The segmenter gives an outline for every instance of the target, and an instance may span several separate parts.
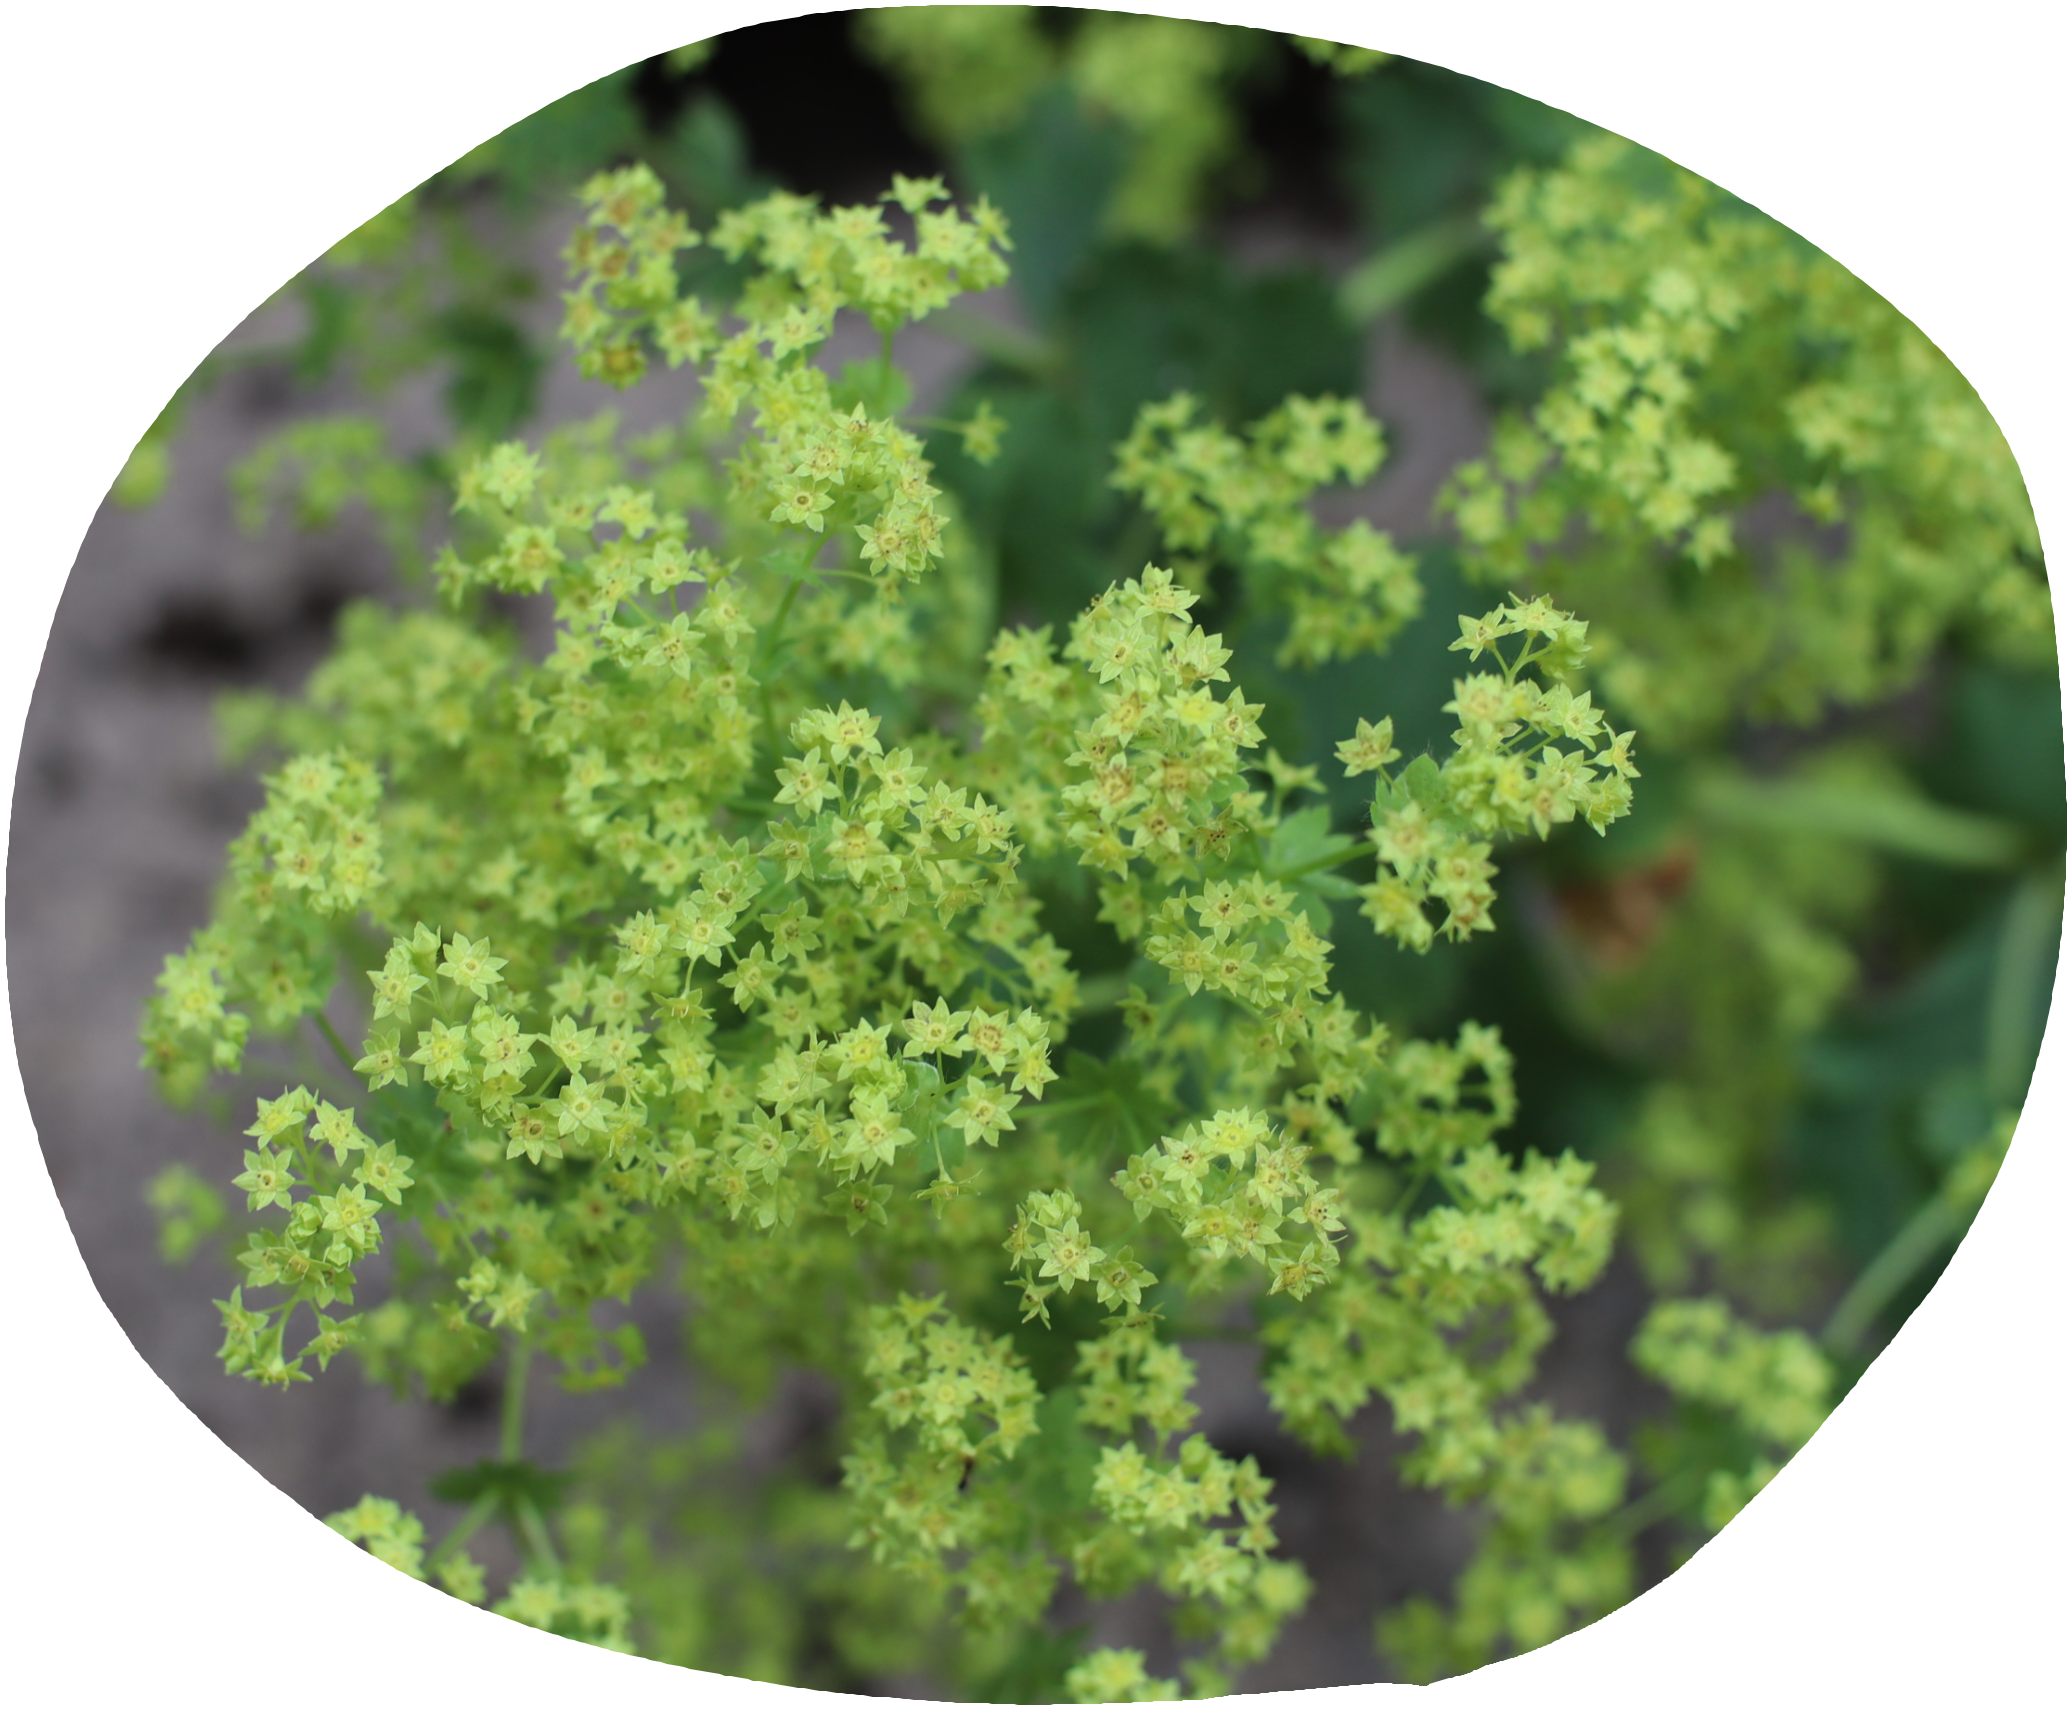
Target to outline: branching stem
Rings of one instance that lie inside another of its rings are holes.
[[[428,1569],[435,1569],[466,1543],[468,1539],[495,1515],[500,1499],[499,1494],[492,1491],[479,1496],[471,1505],[463,1517],[428,1555],[425,1564]]]

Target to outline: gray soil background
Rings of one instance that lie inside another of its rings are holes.
[[[297,391],[265,369],[236,374],[195,405],[177,445],[172,486],[153,508],[133,513],[105,503],[87,536],[61,602],[29,715],[14,804],[5,929],[16,1042],[28,1098],[58,1195],[103,1300],[144,1360],[200,1419],[262,1475],[318,1516],[379,1492],[420,1511],[433,1538],[460,1515],[424,1491],[435,1472],[496,1453],[495,1382],[480,1383],[451,1406],[397,1401],[343,1360],[317,1381],[279,1393],[221,1374],[216,1309],[233,1277],[213,1247],[178,1269],[162,1262],[144,1188],[168,1163],[183,1162],[218,1184],[237,1172],[243,1122],[167,1110],[137,1063],[136,1024],[162,963],[205,919],[227,845],[261,798],[254,777],[222,763],[210,714],[215,696],[233,686],[293,690],[328,648],[335,612],[349,599],[398,596],[399,586],[372,529],[352,519],[325,537],[239,531],[225,477],[266,436],[296,419],[356,406],[345,394]],[[1282,1542],[1317,1581],[1312,1606],[1240,1685],[1254,1691],[1368,1682],[1388,1675],[1371,1637],[1374,1614],[1413,1592],[1443,1593],[1472,1543],[1472,1518],[1397,1485],[1385,1409],[1357,1422],[1363,1450],[1356,1463],[1311,1463],[1278,1433],[1256,1384],[1249,1350],[1200,1345],[1202,1426],[1227,1452],[1254,1453],[1278,1480]],[[1449,468],[1480,450],[1487,428],[1474,387],[1446,359],[1385,322],[1371,341],[1365,400],[1389,430],[1390,459],[1369,489],[1330,505],[1333,522],[1361,513],[1407,540],[1429,532],[1430,501]],[[681,1351],[681,1309],[655,1289],[634,1304],[653,1358],[621,1391],[574,1397],[538,1382],[529,1400],[528,1454],[553,1466],[604,1421],[632,1413],[653,1431],[679,1431],[727,1404],[702,1389]],[[1617,1268],[1594,1292],[1556,1307],[1560,1330],[1535,1393],[1622,1436],[1644,1404],[1622,1354],[1642,1306],[1633,1279]],[[692,394],[666,378],[619,399],[558,361],[545,382],[544,425],[586,417],[610,402],[633,429],[682,413]],[[802,1373],[752,1420],[752,1458],[766,1464],[825,1420],[826,1398]],[[946,395],[973,357],[923,327],[900,340],[923,414]],[[443,432],[435,375],[396,390],[374,406],[405,450],[428,445]],[[1136,1599],[1101,1614],[1096,1639],[1166,1651],[1151,1605]],[[1260,265],[1296,259],[1300,239],[1264,227],[1232,234],[1239,254]],[[292,329],[292,308],[258,312],[229,343],[273,342]],[[556,279],[559,233],[542,228],[530,244],[541,279]],[[925,1679],[875,1683],[901,1696],[934,1696]],[[486,1537],[480,1552],[495,1577],[509,1568]],[[1012,318],[1005,292],[976,307]]]

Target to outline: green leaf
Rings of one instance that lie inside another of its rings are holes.
[[[1097,242],[1103,210],[1124,166],[1125,141],[1119,127],[1091,122],[1069,89],[1059,83],[1045,90],[1011,132],[972,141],[961,153],[961,166],[972,187],[1003,209],[1015,236],[1015,290],[1040,322],[1051,319],[1063,287]]]
[[[636,147],[642,129],[632,86],[638,67],[628,67],[588,84],[522,120],[479,147],[450,170],[460,176],[475,177],[485,170],[493,171],[512,195],[523,198],[570,183]]]
[[[1080,1660],[1087,1637],[1087,1627],[1083,1622],[1057,1634],[1040,1625],[1029,1630],[994,1672],[973,1683],[972,1695],[977,1702],[1048,1705],[1066,1702],[1065,1675]]]
[[[730,109],[712,93],[695,95],[665,135],[650,142],[643,152],[670,185],[675,196],[698,210],[727,208],[743,203],[768,187],[764,178],[750,166],[745,131]]]
[[[1052,1118],[1069,1115],[1070,1120],[1061,1124],[1070,1150],[1101,1156],[1123,1152],[1152,1143],[1161,1136],[1171,1109],[1165,1096],[1145,1082],[1142,1065],[1127,1056],[1103,1062],[1081,1051],[1069,1054],[1063,1076],[1039,1108]]]
[[[1319,932],[1328,935],[1332,928],[1329,901],[1358,897],[1359,887],[1332,869],[1360,851],[1360,840],[1331,831],[1331,807],[1319,804],[1287,816],[1276,829],[1263,866],[1267,875],[1289,886]]]
[[[1336,863],[1358,847],[1356,838],[1332,832],[1330,807],[1318,804],[1285,817],[1276,828],[1268,852],[1265,870],[1268,876],[1286,881],[1319,872]]]
[[[1428,753],[1421,753],[1402,769],[1392,784],[1377,785],[1376,794],[1376,815],[1416,802],[1436,814],[1447,815],[1451,805],[1451,796],[1441,779],[1439,763]]]
[[[1951,808],[1897,790],[1829,782],[1762,782],[1719,772],[1696,781],[1691,798],[1698,813],[1723,824],[1836,837],[1949,866],[1995,868],[2011,866],[2022,858],[2028,841],[2021,829],[2007,822]]]
[[[440,1500],[469,1505],[485,1496],[494,1496],[507,1511],[527,1502],[542,1515],[551,1513],[563,1499],[574,1475],[567,1472],[551,1472],[526,1459],[509,1461],[485,1460],[436,1475],[427,1488]]]
[[[1037,1434],[1021,1454],[1021,1490],[1035,1529],[1069,1533],[1065,1518],[1083,1511],[1091,1501],[1100,1447],[1079,1420],[1077,1386],[1067,1383],[1051,1390],[1037,1407]]]
[[[454,366],[446,392],[447,407],[461,431],[489,441],[506,437],[533,412],[545,359],[518,325],[507,316],[488,306],[461,304],[444,313],[434,325],[436,342]]]
[[[307,275],[300,283],[300,293],[308,314],[307,329],[294,354],[295,378],[310,386],[320,383],[330,376],[344,350],[353,340],[356,294],[339,280],[321,275]]]

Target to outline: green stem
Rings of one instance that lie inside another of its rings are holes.
[[[343,1066],[350,1072],[357,1074],[355,1065],[357,1060],[350,1054],[344,1042],[327,1016],[320,1010],[313,1012],[313,1019],[317,1028],[329,1044]]]
[[[462,1518],[426,1558],[426,1569],[435,1569],[495,1515],[500,1500],[497,1493],[491,1492],[478,1497]]]
[[[522,1547],[535,1568],[544,1568],[549,1577],[560,1578],[560,1565],[544,1521],[537,1507],[530,1499],[520,1498],[515,1505],[514,1518]]]
[[[1363,322],[1402,302],[1475,252],[1487,239],[1473,216],[1451,216],[1432,222],[1378,252],[1346,277],[1338,289],[1339,304],[1353,322]]]
[[[1837,1354],[1852,1353],[1889,1302],[1923,1266],[1961,1233],[1962,1215],[1940,1193],[1923,1205],[1869,1264],[1839,1302],[1821,1334],[1822,1344]]]
[[[514,1343],[506,1376],[500,1439],[500,1458],[508,1463],[522,1459],[523,1429],[526,1390],[532,1353],[529,1342],[521,1339]]]
[[[1432,1177],[1432,1167],[1427,1165],[1414,1176],[1405,1192],[1389,1212],[1390,1217],[1406,1215]]]
[[[750,670],[758,681],[766,742],[773,760],[779,751],[775,722],[770,673],[786,622],[811,565],[817,542],[808,545],[798,576],[790,581],[771,623],[760,642]]]
[[[1621,1537],[1630,1537],[1652,1525],[1675,1514],[1688,1499],[1700,1476],[1696,1471],[1686,1470],[1656,1485],[1607,1517],[1602,1523],[1605,1529]]]
[[[933,329],[1003,366],[1033,377],[1041,377],[1056,367],[1058,356],[1046,341],[959,307],[950,307],[937,311],[928,322]]]
[[[2056,949],[2066,879],[2062,858],[2027,875],[2016,888],[2000,936],[1986,1014],[1985,1077],[1987,1098],[1996,1106],[2018,1105],[2035,1061],[2043,1020],[2038,1000],[2049,961]]]

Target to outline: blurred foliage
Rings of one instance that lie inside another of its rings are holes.
[[[1361,318],[1399,308],[1409,329],[1452,353],[1469,368],[1493,400],[1530,394],[1543,380],[1543,363],[1514,346],[1484,311],[1494,247],[1481,219],[1497,181],[1521,165],[1550,165],[1593,128],[1564,112],[1470,77],[1400,58],[1377,75],[1343,82],[1335,91],[1340,181],[1354,207],[1368,257],[1340,286],[1348,310]]]
[[[639,154],[661,175],[678,203],[706,217],[760,189],[738,121],[720,100],[687,82],[710,55],[702,42],[661,61],[661,94],[644,104],[638,84],[645,67],[628,67],[581,88],[502,131],[346,236],[254,313],[263,330],[213,353],[179,389],[130,457],[113,490],[116,502],[141,509],[162,496],[186,411],[228,375],[253,369],[283,373],[310,394],[340,393],[371,400],[418,376],[436,376],[455,445],[474,449],[503,438],[534,417],[550,345],[551,299],[520,242],[530,222],[595,171]],[[392,544],[401,522],[394,481],[374,504]],[[420,510],[451,470],[427,466],[415,503]],[[257,481],[295,453],[275,445],[261,450]],[[317,500],[327,522],[336,514]]]
[[[159,1173],[146,1188],[146,1199],[158,1222],[160,1256],[169,1265],[183,1265],[210,1243],[226,1223],[227,1213],[220,1189],[186,1165],[171,1165]]]
[[[1489,455],[1458,470],[1444,502],[1482,576],[1540,588],[1605,615],[1594,675],[1613,705],[1666,743],[1702,743],[1732,720],[1806,727],[1833,710],[1887,699],[1916,682],[1946,639],[2032,669],[2055,658],[2049,598],[2023,480],[1998,429],[1968,384],[1917,329],[1836,263],[1711,185],[1613,137],[1580,145],[1558,169],[1509,178],[1489,216],[1504,245],[1489,308],[1518,349],[1556,352],[1559,371],[1543,398],[1500,418]]]
[[[1139,14],[1092,11],[1047,14],[1016,6],[938,6],[878,9],[859,14],[858,42],[901,82],[922,131],[962,164],[968,150],[990,143],[991,153],[1022,154],[1039,147],[1064,107],[1109,138],[1109,174],[1093,197],[1075,196],[1105,235],[1168,243],[1189,233],[1206,209],[1220,173],[1243,160],[1241,121],[1232,96],[1272,49],[1272,39],[1258,32]]]

